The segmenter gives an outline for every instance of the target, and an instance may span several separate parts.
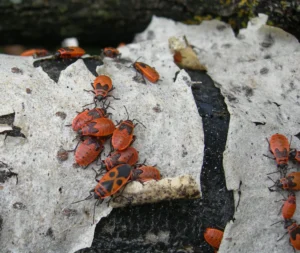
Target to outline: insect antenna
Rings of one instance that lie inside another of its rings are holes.
[[[81,106],[84,107],[94,104],[96,108],[96,102],[92,102],[94,103],[91,103]]]
[[[90,195],[84,199],[74,202],[70,203],[73,204],[78,203],[92,198],[93,196],[92,192],[90,192]],[[94,190],[93,189],[93,191],[94,191]]]
[[[103,199],[97,199],[97,201],[95,201],[93,215],[93,225],[95,222],[95,212],[96,206],[100,205],[103,201]]]
[[[141,58],[143,57],[141,56],[139,57],[135,60],[137,61],[135,61],[129,66],[125,66],[128,68],[134,67],[132,66]]]
[[[271,226],[272,226],[279,223],[283,223],[285,221],[280,220],[282,221],[278,221],[270,225]]]
[[[141,124],[145,129],[146,127],[143,123],[136,119],[131,120],[133,121],[137,121],[140,125]],[[135,126],[137,125],[136,123]]]
[[[276,174],[274,173],[279,173],[280,171],[279,170],[277,171],[271,172],[266,175]]]

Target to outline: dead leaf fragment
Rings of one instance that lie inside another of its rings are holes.
[[[174,37],[169,38],[169,47],[174,54],[173,56],[174,60],[178,67],[185,69],[198,70],[207,71],[207,68],[203,65],[200,62],[195,52],[191,46],[189,44],[187,40],[184,35],[184,39],[186,46],[183,46],[183,44],[178,38]]]

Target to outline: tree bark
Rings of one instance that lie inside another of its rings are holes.
[[[246,25],[249,18],[263,12],[270,16],[270,22],[274,25],[279,26],[297,36],[300,34],[299,18],[299,10],[297,0],[279,1],[251,0],[247,1],[237,0],[228,1],[222,0],[155,0],[151,1],[133,0],[124,1],[108,0],[67,0],[63,1],[53,0],[31,0],[26,1],[18,0],[1,0],[0,5],[0,30],[1,44],[23,44],[29,46],[39,46],[52,47],[57,45],[66,37],[77,37],[82,45],[90,45],[102,47],[110,45],[115,46],[120,42],[131,42],[134,34],[143,31],[150,22],[152,15],[162,16],[178,21],[189,23],[199,23],[204,19],[219,18],[233,25],[234,29],[238,30]]]

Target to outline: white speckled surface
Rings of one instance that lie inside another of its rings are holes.
[[[224,156],[224,166],[228,188],[234,190],[236,204],[238,200],[238,186],[242,180],[240,205],[235,215],[235,223],[227,225],[219,252],[294,252],[288,243],[288,235],[277,243],[276,239],[285,232],[281,224],[269,226],[281,218],[277,214],[280,207],[275,201],[283,197],[277,193],[270,193],[267,187],[273,184],[267,178],[266,174],[276,169],[275,162],[262,156],[269,153],[265,138],[277,132],[290,136],[299,133],[299,73],[300,45],[294,37],[277,28],[265,26],[266,16],[255,19],[236,37],[229,26],[219,21],[206,21],[198,26],[189,26],[161,18],[154,17],[146,31],[136,37],[136,42],[120,49],[123,57],[134,61],[141,56],[140,60],[156,68],[162,77],[158,84],[142,84],[134,81],[135,71],[127,68],[119,62],[105,59],[105,65],[97,69],[98,73],[111,75],[116,88],[112,93],[121,100],[112,101],[114,121],[126,118],[124,104],[127,108],[131,117],[139,120],[148,127],[136,126],[137,141],[133,144],[140,152],[141,161],[147,157],[147,164],[157,164],[164,175],[169,177],[187,174],[193,174],[198,183],[203,155],[203,138],[202,125],[189,86],[189,78],[183,70],[173,84],[176,69],[167,45],[169,37],[186,35],[191,45],[197,46],[196,50],[200,60],[208,69],[208,74],[213,78],[223,94],[231,116],[226,150]],[[0,241],[4,251],[23,252],[72,252],[92,244],[94,228],[91,224],[94,201],[90,200],[74,205],[69,203],[87,197],[89,189],[95,186],[93,171],[72,168],[73,157],[62,163],[57,162],[56,153],[61,147],[69,149],[75,146],[74,133],[63,125],[70,123],[76,111],[80,111],[82,105],[91,102],[92,95],[81,91],[89,88],[94,78],[80,60],[63,71],[57,84],[40,68],[32,68],[32,59],[0,55],[0,93],[2,104],[0,115],[16,112],[15,125],[21,127],[27,139],[8,137],[4,143],[4,136],[0,134],[0,159],[10,165],[19,175],[19,184],[15,186],[15,180],[11,179],[0,185],[1,215],[3,222]],[[110,210],[105,203],[96,209],[96,221],[108,214]],[[22,210],[12,208],[15,202],[21,202],[27,207]],[[54,114],[60,110],[68,115],[64,121]],[[300,148],[300,141],[295,137],[291,146]],[[19,67],[24,73],[11,73],[13,67]],[[158,105],[162,112],[158,113],[152,109]],[[256,126],[253,122],[265,122],[265,125]],[[26,94],[26,88],[33,89],[31,94]],[[300,222],[298,210],[294,218]],[[272,178],[277,179],[279,175],[273,174]]]
[[[246,29],[241,30],[237,38],[228,25],[217,20],[205,21],[200,26],[188,26],[162,18],[154,17],[147,30],[136,36],[135,40],[139,42],[150,39],[166,41],[171,36],[186,36],[190,43],[195,46],[200,60],[208,69],[208,74],[216,81],[216,85],[220,88],[231,115],[227,143],[223,162],[228,190],[234,190],[235,206],[238,201],[238,187],[242,180],[240,204],[234,216],[236,221],[225,228],[224,238],[218,253],[231,253],[235,252],[244,253],[255,252],[266,253],[293,252],[293,248],[289,244],[289,236],[285,236],[281,241],[276,241],[286,231],[281,224],[270,226],[274,222],[282,220],[278,213],[282,203],[275,201],[283,198],[279,193],[270,193],[267,187],[273,184],[265,175],[276,170],[276,165],[274,161],[263,156],[263,154],[269,154],[266,138],[277,132],[284,134],[289,138],[299,132],[300,96],[300,45],[296,38],[280,29],[266,25],[267,15],[260,14],[257,18],[251,20]],[[300,148],[300,140],[294,136],[291,147]],[[300,211],[296,210],[294,217],[300,224]],[[272,178],[276,181],[280,176],[273,173]],[[266,124],[256,126],[254,122],[261,122]],[[291,168],[296,166],[290,163]],[[300,197],[297,191],[296,198]],[[275,103],[280,104],[279,108]]]
[[[41,68],[34,68],[32,59],[4,55],[0,55],[0,98],[2,102],[1,115],[16,112],[14,125],[22,128],[22,132],[27,138],[8,137],[4,142],[4,135],[0,135],[0,159],[14,169],[13,171],[19,174],[19,182],[16,186],[14,178],[0,185],[0,213],[3,220],[0,242],[2,252],[71,252],[90,246],[92,242],[95,226],[91,226],[95,199],[71,205],[72,202],[82,199],[89,195],[89,190],[95,187],[94,172],[90,169],[73,168],[74,158],[70,153],[68,161],[58,162],[56,155],[61,148],[70,149],[76,146],[75,133],[65,124],[70,124],[78,111],[82,111],[82,106],[93,101],[93,95],[82,90],[89,89],[94,77],[87,69],[82,60],[78,60],[61,72],[58,83],[53,82]],[[175,177],[188,174],[192,176],[196,182],[193,186],[196,190],[200,190],[200,177],[203,155],[203,139],[202,122],[197,110],[189,84],[189,76],[182,70],[174,84],[173,78],[178,70],[167,50],[167,42],[155,45],[150,42],[128,46],[136,49],[137,56],[130,50],[132,57],[144,56],[145,60],[151,54],[151,61],[157,68],[162,77],[159,84],[142,84],[134,81],[135,71],[118,62],[108,60],[97,72],[111,76],[115,89],[112,94],[122,100],[111,100],[111,105],[115,110],[110,109],[114,121],[128,118],[123,105],[126,105],[131,118],[135,118],[142,122],[147,128],[138,125],[135,129],[136,141],[134,145],[140,152],[140,162],[147,158],[147,163],[157,165],[165,177]],[[96,208],[96,222],[107,215],[111,210],[105,203]],[[17,201],[26,206],[21,210],[12,207]],[[67,116],[65,120],[57,116],[55,112],[64,112]],[[13,66],[21,69],[23,73],[12,73]],[[159,107],[161,111],[156,113],[153,107]],[[26,88],[31,89],[31,94],[26,93]],[[109,154],[109,147],[104,153]]]

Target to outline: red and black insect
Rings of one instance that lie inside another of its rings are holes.
[[[114,131],[112,136],[112,140],[111,142],[114,149],[115,150],[123,150],[130,146],[134,141],[135,140],[135,136],[133,135],[134,129],[134,127],[139,123],[134,124],[133,121],[137,121],[136,119],[130,120],[129,119],[129,115],[125,106],[124,105],[127,114],[128,116],[127,120],[123,121],[120,122],[117,127]]]
[[[110,77],[105,75],[99,75],[94,81],[94,82],[90,84],[92,85],[93,89],[92,91],[86,90],[84,91],[92,92],[95,94],[94,98],[94,102],[96,105],[96,101],[100,101],[99,102],[108,97],[112,97],[117,100],[120,98],[115,98],[114,96],[110,95],[107,94],[114,89],[113,84],[112,86],[112,81]]]
[[[219,248],[223,237],[223,231],[213,228],[206,228],[206,229],[204,233],[204,237],[207,243],[213,247],[216,252]]]
[[[98,197],[99,199],[103,199],[112,195],[119,191],[130,179],[132,174],[132,167],[128,164],[121,164],[113,168],[104,175],[98,183],[96,187],[95,188],[95,193]]]
[[[275,160],[276,160],[277,166],[280,170],[284,172],[284,175],[288,165],[288,164],[290,149],[290,145],[288,140],[284,135],[276,133],[277,134],[272,135],[269,142],[267,138],[267,140],[269,144],[269,148],[270,152],[274,155],[274,158],[268,157]]]
[[[29,49],[31,50],[27,50],[20,54],[22,55],[19,56],[33,56],[34,58],[41,57],[49,55],[49,52],[45,49]]]
[[[296,150],[297,149],[292,149],[289,155],[289,156],[292,161],[300,163],[300,151]]]
[[[287,198],[282,206],[282,210],[281,210],[283,218],[286,219],[291,219],[293,216],[295,212],[296,208],[296,199],[295,194],[294,192],[290,192],[288,198]]]
[[[269,177],[274,183],[274,185],[270,187],[269,188],[270,191],[276,191],[271,188],[276,187],[278,187],[277,188],[289,191],[299,191],[300,189],[300,172],[291,172],[293,173],[289,173],[286,177],[280,179],[275,182]]]
[[[75,160],[77,164],[83,167],[86,167],[98,158],[103,150],[104,150],[104,146],[103,145],[105,141],[105,138],[87,136],[83,142],[79,143],[75,150]]]
[[[85,54],[85,50],[79,47],[65,47],[58,49],[54,56],[57,59],[61,58],[61,59],[78,58]]]
[[[137,61],[133,63],[133,66],[136,70],[138,72],[145,78],[149,80],[150,82],[155,83],[159,80],[160,76],[158,72],[152,67],[142,62],[137,62]]]
[[[132,171],[132,180],[134,181],[138,181],[142,183],[151,180],[155,180],[157,181],[161,179],[160,171],[156,168],[157,167],[151,166],[142,165],[137,167]]]
[[[104,199],[113,195],[116,193],[124,186],[128,183],[131,177],[132,173],[132,167],[128,164],[122,164],[113,168],[104,175],[98,182],[98,183],[94,189],[90,191],[90,195],[86,198],[83,200],[78,201],[72,203],[77,203],[86,200],[90,199],[94,196],[95,199],[98,199],[95,204],[94,208],[99,204],[103,202]],[[93,224],[94,222],[94,216],[93,218]],[[94,195],[91,194],[93,191]],[[94,212],[95,214],[95,209]]]
[[[85,124],[78,132],[79,135],[86,136],[93,136],[100,137],[112,135],[115,129],[115,125],[114,125],[113,121],[108,118],[98,118],[96,119],[91,121]]]
[[[112,58],[120,57],[121,55],[118,49],[111,47],[107,47],[103,49],[103,55],[107,57]]]
[[[102,108],[86,109],[84,110],[75,117],[72,122],[72,128],[74,131],[78,131],[80,129],[87,123],[95,119],[100,118],[105,118],[109,116],[106,111],[107,107],[106,108]]]
[[[111,169],[120,164],[128,164],[132,166],[133,165],[137,163],[138,159],[138,152],[135,148],[131,147],[126,148],[128,149],[123,150],[115,151],[112,153],[103,161],[102,162],[107,171],[111,170]]]
[[[296,221],[292,220],[288,219],[290,220],[285,220],[285,228],[289,234],[290,238],[290,243],[296,250],[300,250],[300,225],[297,224]]]

